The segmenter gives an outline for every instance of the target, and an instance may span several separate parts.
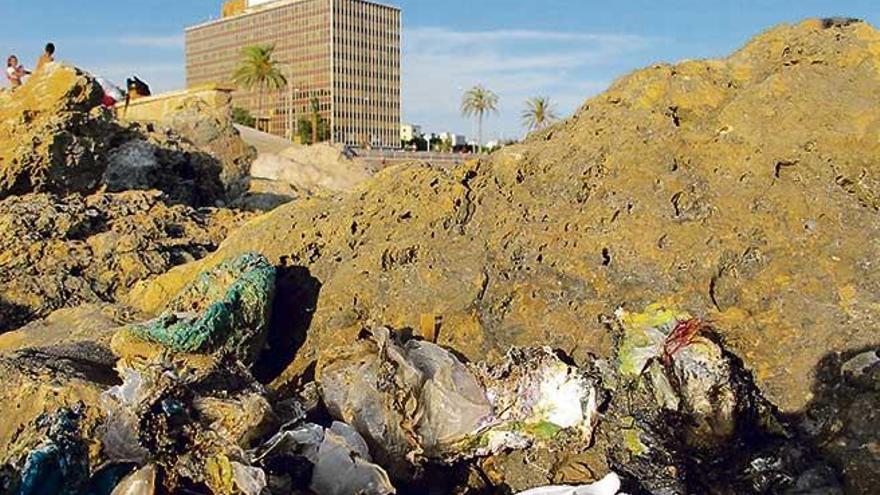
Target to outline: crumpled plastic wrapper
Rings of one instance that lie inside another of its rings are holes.
[[[621,487],[621,481],[619,477],[616,473],[610,473],[606,477],[599,481],[588,485],[574,486],[550,486],[534,488],[517,494],[518,495],[618,495]]]
[[[616,471],[639,484],[641,491],[654,494],[710,492],[722,485],[733,493],[789,493],[797,487],[797,493],[840,493],[838,482],[828,467],[760,394],[750,374],[736,357],[726,351],[709,323],[674,308],[655,303],[641,312],[618,311],[617,316],[621,334],[616,357],[616,366],[606,384],[614,383],[611,402],[603,421],[612,443],[609,456]]]
[[[297,458],[307,460],[312,466],[309,484],[310,491],[320,495],[389,495],[397,493],[384,469],[373,462],[366,442],[362,436],[349,425],[339,422],[334,422],[328,429],[312,423],[302,424],[293,428],[283,429],[257,450],[254,454],[255,464],[270,465],[274,459],[283,459],[286,464],[295,463]]]
[[[416,340],[396,342],[388,329],[380,328],[348,349],[342,349],[336,357],[320,364],[317,376],[325,403],[331,415],[351,425],[366,438],[375,455],[397,475],[424,459],[448,462],[492,454],[502,450],[526,448],[536,442],[552,441],[563,432],[588,445],[598,417],[598,380],[563,362],[549,349],[513,350],[501,366],[474,366],[461,362],[454,354],[432,343]]]

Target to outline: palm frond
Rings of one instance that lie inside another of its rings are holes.
[[[552,103],[550,97],[540,96],[531,98],[526,102],[525,108],[520,116],[524,127],[531,131],[540,130],[546,128],[559,118]]]
[[[287,79],[279,68],[277,63],[273,58],[275,45],[253,45],[242,48],[242,58],[232,75],[233,82],[242,89],[251,90],[255,88],[280,89],[287,85]]]
[[[461,107],[462,114],[467,117],[484,115],[487,113],[497,113],[497,108],[499,100],[499,96],[481,85],[477,85],[466,92],[463,97]]]

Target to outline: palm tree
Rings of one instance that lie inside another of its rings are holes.
[[[263,110],[263,99],[265,90],[279,90],[287,85],[287,79],[278,67],[278,63],[273,58],[275,45],[254,45],[243,48],[242,53],[242,58],[232,77],[235,84],[239,87],[250,91],[256,89],[258,93],[257,114]]]
[[[526,101],[526,106],[522,114],[522,124],[530,131],[537,131],[545,128],[558,119],[554,106],[551,101],[550,97],[541,96],[531,98]]]
[[[463,97],[461,108],[462,114],[466,117],[476,116],[478,120],[478,136],[480,148],[482,147],[483,137],[483,122],[484,118],[487,113],[497,113],[497,107],[499,99],[498,95],[482,86],[478,84],[466,92]]]

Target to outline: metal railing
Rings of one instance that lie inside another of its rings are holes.
[[[416,151],[396,150],[356,149],[352,148],[347,151],[358,157],[369,160],[417,161],[421,160],[428,161],[453,161],[458,162],[478,158],[485,155],[469,153],[454,153],[434,152]]]

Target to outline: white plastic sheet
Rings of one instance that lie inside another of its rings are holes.
[[[609,473],[603,480],[589,485],[575,486],[553,486],[541,487],[525,491],[517,495],[624,495],[619,493],[621,486],[621,481],[619,477],[616,473]]]

